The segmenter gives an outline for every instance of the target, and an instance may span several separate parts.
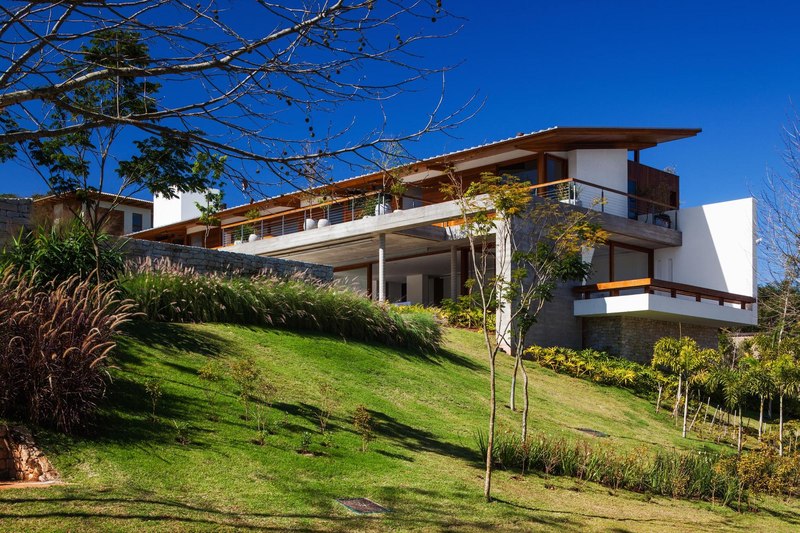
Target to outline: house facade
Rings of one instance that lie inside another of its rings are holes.
[[[653,168],[641,162],[642,151],[698,135],[699,129],[655,128],[572,128],[556,127],[420,161],[406,166],[393,179],[403,182],[398,194],[387,194],[387,173],[376,173],[345,180],[326,187],[277,197],[223,211],[221,228],[205,228],[196,218],[174,222],[132,235],[137,238],[208,247],[334,266],[335,278],[379,300],[434,305],[466,293],[472,270],[465,236],[459,231],[460,207],[441,191],[453,174],[467,184],[485,172],[512,174],[528,182],[537,201],[559,202],[564,209],[594,210],[594,218],[610,234],[606,244],[584,253],[594,269],[587,279],[560,287],[528,335],[529,343],[608,349],[634,359],[647,359],[657,338],[666,335],[691,335],[704,345],[715,345],[718,328],[756,324],[755,201],[751,198],[687,208],[680,206],[680,178],[673,173]],[[502,268],[508,243],[493,242],[497,269]],[[498,319],[502,325],[506,309]]]
[[[97,203],[98,214],[108,213],[104,229],[110,235],[121,236],[146,230],[153,228],[153,202],[126,196],[118,196],[108,193],[92,193],[92,200]],[[32,205],[32,220],[34,224],[43,222],[64,223],[70,220],[85,210],[84,202],[74,193],[68,194],[52,195],[34,199]]]

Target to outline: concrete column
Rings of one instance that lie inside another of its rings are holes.
[[[454,301],[458,299],[459,293],[459,282],[458,271],[457,273],[459,259],[458,254],[458,249],[453,245],[450,250],[450,298]]]
[[[382,233],[379,236],[378,266],[378,300],[381,302],[385,301],[385,259],[386,235]]]

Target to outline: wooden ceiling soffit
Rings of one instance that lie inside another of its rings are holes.
[[[539,140],[534,140],[516,145],[515,148],[537,152],[550,151],[567,151],[583,149],[619,149],[638,150],[650,148],[657,146],[656,142],[632,141],[599,142],[565,141],[543,139]]]

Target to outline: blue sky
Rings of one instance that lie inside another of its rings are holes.
[[[455,36],[425,49],[427,64],[462,64],[446,76],[447,104],[453,108],[476,92],[486,103],[479,114],[454,132],[455,137],[432,136],[410,147],[416,156],[430,156],[556,125],[569,126],[666,126],[703,128],[698,137],[664,145],[642,152],[642,162],[660,168],[674,165],[682,178],[682,204],[688,206],[743,197],[758,189],[769,166],[781,171],[781,129],[792,110],[791,101],[800,102],[800,70],[796,55],[796,25],[800,17],[800,3],[774,2],[759,5],[743,2],[650,2],[630,1],[494,2],[445,0],[445,7],[465,18],[463,29]],[[408,95],[387,105],[389,130],[399,132],[415,127],[439,95],[440,81],[433,78],[429,89]],[[0,191],[21,194],[44,191],[40,179],[10,164],[0,170]],[[231,191],[227,203],[236,205],[242,199]]]

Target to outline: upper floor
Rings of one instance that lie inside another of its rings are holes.
[[[700,129],[650,128],[569,128],[557,127],[492,143],[341,181],[322,187],[312,188],[225,210],[220,213],[221,226],[210,230],[198,222],[196,210],[186,209],[187,200],[181,197],[168,201],[157,201],[155,217],[157,227],[136,237],[197,246],[220,247],[237,246],[247,242],[263,241],[259,250],[279,246],[280,238],[325,227],[350,223],[374,216],[446,204],[448,200],[441,187],[455,174],[467,184],[485,172],[516,175],[529,183],[539,197],[590,208],[613,216],[679,230],[680,180],[676,174],[644,165],[640,159],[641,151],[662,143],[694,136]],[[440,226],[447,221],[436,220],[429,223]]]

